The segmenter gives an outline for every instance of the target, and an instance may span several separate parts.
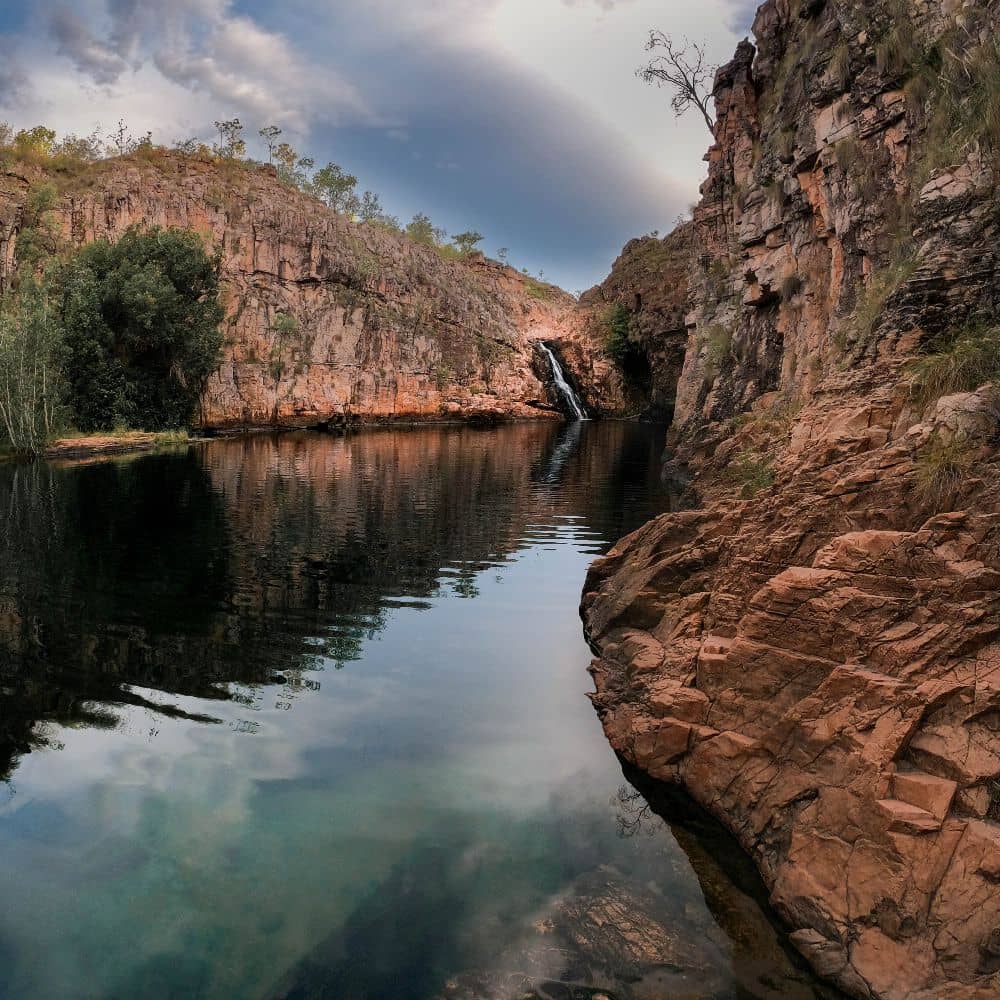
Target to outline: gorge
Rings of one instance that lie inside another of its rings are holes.
[[[714,79],[715,120],[699,202],[673,232],[630,240],[602,283],[576,297],[475,251],[458,255],[328,209],[267,166],[151,146],[77,168],[46,159],[8,162],[0,174],[0,293],[9,292],[28,244],[58,254],[151,225],[196,232],[219,258],[223,359],[204,387],[193,430],[212,440],[130,461],[0,465],[0,501],[7,512],[0,554],[0,769],[10,793],[0,807],[10,906],[0,925],[0,995],[61,996],[60,984],[92,975],[94,996],[142,994],[167,981],[178,994],[443,998],[859,997],[863,1000],[983,1000],[1000,995],[1000,51],[1000,9],[990,0],[765,0],[745,41]],[[589,738],[584,645],[575,613],[580,584],[595,707],[606,739],[650,803],[676,789],[698,835],[679,820],[636,838],[651,809],[618,780],[615,760]],[[162,915],[135,932],[136,913],[118,902],[149,895]],[[737,844],[760,876],[728,869]],[[41,226],[37,195],[52,190]]]

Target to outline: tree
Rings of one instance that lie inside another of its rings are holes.
[[[34,154],[48,157],[52,153],[56,137],[55,131],[44,126],[38,125],[29,130],[19,130],[14,137],[15,151],[19,154]]]
[[[377,221],[384,218],[379,196],[370,191],[365,191],[361,199],[357,214],[363,222],[369,222]]]
[[[683,45],[676,44],[670,36],[660,31],[652,30],[645,47],[646,51],[656,53],[645,66],[638,69],[637,74],[644,82],[673,88],[674,92],[670,102],[676,117],[680,117],[694,106],[701,114],[710,132],[714,133],[714,121],[709,109],[716,68],[707,59],[704,46],[685,39]]]
[[[120,119],[116,130],[112,137],[114,146],[117,150],[119,156],[124,156],[127,150],[129,134],[128,128],[124,120]]]
[[[338,165],[332,162],[316,172],[313,178],[313,184],[318,194],[327,205],[335,211],[351,215],[356,214],[362,206],[356,192],[358,180],[356,176],[347,173]]]
[[[54,153],[73,159],[91,162],[101,159],[104,151],[104,144],[99,130],[95,130],[89,136],[81,137],[71,134],[67,134],[54,145]]]
[[[282,130],[273,124],[260,129],[259,134],[268,149],[268,160],[269,164],[273,163],[273,158],[277,137],[282,134]]]
[[[443,242],[447,235],[445,230],[434,226],[429,217],[423,213],[417,213],[406,227],[405,232],[408,237],[415,242],[430,246],[438,245]]]
[[[206,379],[218,366],[222,343],[219,325],[224,313],[218,297],[219,258],[208,256],[197,233],[174,229],[130,227],[115,245],[101,239],[81,249],[62,274],[61,317],[67,353],[68,398],[78,427],[83,430],[111,428],[118,425],[156,429],[181,427],[191,419]]]
[[[296,187],[302,190],[309,190],[312,186],[309,174],[313,167],[315,161],[309,157],[300,157],[296,150],[286,142],[282,142],[275,149],[273,155],[277,162],[277,171],[279,179],[285,183]]]
[[[506,266],[508,263],[509,249],[505,247],[502,247],[497,250],[497,259]]]
[[[0,434],[4,435],[15,450],[29,454],[37,454],[57,429],[64,395],[62,368],[64,350],[61,329],[51,307],[46,283],[33,277],[22,282],[15,294],[7,298],[0,314]]]
[[[464,256],[471,253],[484,238],[482,234],[476,231],[467,231],[452,237],[452,242]]]
[[[229,159],[238,159],[244,156],[246,151],[246,143],[242,136],[244,126],[238,117],[233,119],[214,122],[214,126],[219,133],[220,141],[216,148],[218,154]]]

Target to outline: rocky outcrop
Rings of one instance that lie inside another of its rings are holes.
[[[540,339],[554,344],[595,413],[621,409],[621,383],[599,342],[578,319],[575,299],[555,287],[533,280],[478,253],[456,260],[375,224],[356,224],[280,181],[271,168],[188,156],[156,148],[88,166],[75,177],[16,164],[0,177],[0,290],[15,263],[17,240],[34,193],[54,184],[57,199],[45,217],[53,250],[120,235],[128,226],[153,224],[196,230],[221,254],[226,336],[223,362],[204,392],[200,421],[204,427],[306,426],[355,420],[502,419],[558,415],[559,397],[552,389],[550,371],[535,347]]]
[[[926,391],[919,360],[939,335],[998,322],[999,229],[994,171],[984,143],[955,143],[953,165],[934,169],[933,106],[913,66],[969,58],[996,35],[991,4],[798,3],[770,0],[757,13],[757,52],[746,42],[717,78],[717,133],[694,222],[685,354],[674,420],[675,461],[692,479],[683,508],[649,523],[594,565],[586,585],[582,611],[596,651],[594,701],[611,743],[623,757],[657,779],[679,783],[730,828],[757,864],[797,947],[816,969],[855,997],[907,1000],[952,997],[980,1000],[1000,994],[1000,484],[1000,394],[990,382]]]
[[[663,239],[653,234],[630,241],[614,264],[608,279],[583,294],[580,301],[586,324],[606,340],[616,319],[626,327],[628,346],[620,367],[631,413],[645,410],[650,416],[669,423],[674,413],[676,392],[684,360],[687,339],[686,316],[689,308],[688,281],[694,241],[694,230],[690,224],[683,224]]]

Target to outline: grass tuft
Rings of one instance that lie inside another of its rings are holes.
[[[966,442],[958,440],[945,441],[936,433],[927,442],[916,460],[916,487],[921,500],[936,511],[942,511],[953,505],[960,495],[964,484],[974,464],[974,454]]]
[[[742,499],[752,499],[759,493],[773,484],[775,478],[771,465],[764,456],[749,450],[738,453],[724,469],[722,475],[723,481],[738,487]]]
[[[929,352],[912,362],[910,366],[911,381],[910,386],[911,395],[922,408],[942,397],[953,393],[972,391],[989,382],[1000,383],[1000,326],[973,325],[949,332],[931,342]]]

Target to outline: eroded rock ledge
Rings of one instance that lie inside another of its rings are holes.
[[[926,111],[904,92],[908,74],[880,49],[905,14],[923,52],[938,42],[958,48],[995,36],[995,12],[990,4],[794,3],[770,0],[757,13],[757,51],[745,43],[717,79],[718,122],[701,203],[695,211],[687,299],[687,344],[676,396],[673,463],[691,482],[682,504],[619,543],[589,574],[581,609],[594,650],[595,705],[615,751],[654,778],[679,784],[730,828],[757,864],[796,945],[817,970],[854,996],[890,1000],[985,1000],[1000,993],[1000,395],[991,383],[928,396],[913,392],[914,360],[942,333],[997,322],[1000,279],[997,182],[991,159],[967,144],[950,167],[926,171]]]
[[[29,222],[31,196],[45,186],[57,189],[45,229],[49,252],[58,253],[99,238],[117,239],[130,225],[157,225],[195,230],[221,258],[222,295],[226,307],[224,357],[205,389],[198,421],[203,428],[298,427],[355,421],[494,420],[559,416],[558,398],[537,342],[552,343],[595,412],[621,412],[622,385],[597,332],[581,322],[574,297],[476,253],[460,259],[443,259],[438,252],[375,224],[358,224],[278,180],[268,166],[214,161],[155,148],[134,155],[95,163],[70,176],[19,163],[0,175],[0,293],[16,265],[18,236]]]

